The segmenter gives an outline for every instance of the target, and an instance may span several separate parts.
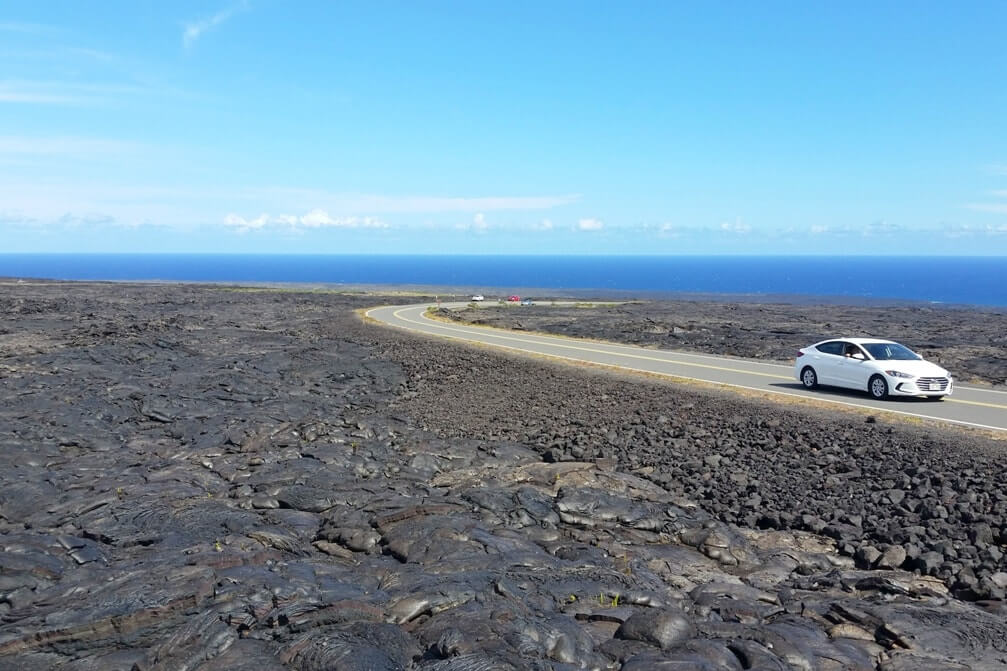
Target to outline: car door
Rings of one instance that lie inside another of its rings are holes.
[[[838,366],[841,362],[844,343],[840,341],[827,341],[816,346],[813,356],[813,364],[820,384],[833,385],[839,384],[838,379]]]
[[[843,355],[839,358],[836,369],[837,385],[854,389],[866,389],[870,368],[868,364],[869,357],[861,347],[853,343],[843,342]]]
[[[848,381],[850,388],[860,390],[867,390],[869,380],[877,368],[872,357],[863,347],[858,347],[860,356],[856,358],[846,359],[846,365],[845,369],[848,374]]]

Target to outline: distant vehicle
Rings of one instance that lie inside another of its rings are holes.
[[[485,300],[483,295],[477,294],[472,296],[471,297],[470,301],[477,302],[481,302]]]
[[[521,300],[521,305],[524,305],[529,306],[534,305],[534,303],[532,299],[528,298],[525,298]]]
[[[507,298],[507,302],[520,302],[521,300],[520,296],[514,295],[512,295]]]
[[[866,391],[875,399],[884,399],[890,396],[922,396],[932,400],[939,400],[953,392],[953,379],[949,372],[933,363],[928,362],[907,347],[894,341],[864,338],[843,338],[823,341],[799,350],[794,367],[795,377],[809,390],[821,384]]]

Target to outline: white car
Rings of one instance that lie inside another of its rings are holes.
[[[892,396],[922,396],[937,401],[953,392],[953,379],[949,372],[933,363],[928,362],[907,347],[893,341],[867,338],[841,338],[823,341],[799,350],[793,373],[805,388],[812,389],[820,384],[867,391],[874,399],[883,399]]]
[[[482,295],[476,294],[478,295],[473,295],[470,300],[474,302],[480,302],[484,301],[484,296]]]

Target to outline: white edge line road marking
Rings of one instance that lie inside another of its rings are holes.
[[[576,338],[571,335],[563,335],[556,333],[528,333],[539,338],[553,338],[581,342],[592,342],[614,348],[636,350],[646,349],[635,345],[628,345],[606,341],[586,341]],[[654,352],[667,354],[676,357],[693,357],[697,359],[711,359],[715,361],[733,360],[732,358],[715,355],[707,355],[694,352],[683,352],[676,350],[654,350]],[[772,368],[794,369],[794,364],[782,364],[738,358],[738,361],[742,361],[753,366],[765,366]],[[1007,395],[1007,391],[982,387],[969,387],[955,383],[955,388],[987,394],[1002,394]],[[482,325],[474,326],[470,324],[463,326],[458,323],[457,328],[478,328],[483,330],[471,332],[481,332],[487,330],[499,330],[508,333],[507,329],[496,326]],[[464,305],[468,303],[446,303],[440,307],[448,307],[452,305]],[[946,400],[958,403],[968,403],[970,402],[950,398]],[[425,317],[429,322],[434,323],[434,319]],[[786,380],[797,379],[788,376]],[[426,307],[434,307],[433,302]],[[417,305],[410,305],[407,307],[417,307]],[[394,313],[399,317],[398,311]],[[391,307],[389,304],[383,307]]]
[[[405,306],[394,311],[393,316],[403,321],[431,328],[464,333],[479,336],[575,350],[652,361],[665,364],[698,367],[748,375],[793,381],[798,379],[791,375],[779,375],[748,370],[683,361],[665,357],[679,357],[681,353],[665,350],[654,350],[616,343],[612,344],[605,341],[580,340],[574,337],[532,333],[518,335],[509,330],[487,326],[473,326],[461,324],[448,324],[431,319],[421,312],[419,316],[419,321],[402,316],[401,312],[417,309],[421,306]],[[746,359],[736,359],[706,355],[692,355],[686,352],[684,356],[693,356],[723,362],[735,361],[761,365],[774,365]],[[946,402],[1002,409],[1006,407],[996,404],[946,397]],[[584,345],[591,344],[611,348],[608,350],[594,349]],[[642,351],[653,353],[649,356],[636,353]],[[629,350],[629,352],[609,351],[611,350]],[[664,353],[665,358],[657,355]],[[583,343],[577,345],[568,343]]]
[[[415,309],[421,306],[404,306],[393,312],[393,316],[405,322],[419,325],[428,328],[459,332],[483,337],[577,350],[582,351],[658,362],[664,364],[699,367],[748,375],[790,380],[795,379],[790,376],[782,376],[721,366],[715,366],[631,353],[621,353],[568,344],[570,342],[582,342],[577,339],[567,336],[560,336],[529,334],[523,336],[513,335],[512,331],[490,327],[457,325],[453,324],[447,325],[419,314],[422,321],[418,321],[404,317],[400,314],[406,310]],[[892,412],[983,427],[990,428],[986,425],[951,419],[892,410]],[[987,407],[1002,408],[1000,405],[960,399],[946,398],[947,402]],[[614,349],[630,349],[635,352],[642,348],[617,344]],[[883,412],[889,410],[854,404],[845,404],[857,407],[873,408]],[[451,336],[457,339],[473,342],[482,342],[455,336]],[[731,361],[733,360],[709,356],[705,356],[710,359]],[[718,384],[718,382],[696,378],[687,378]],[[515,347],[509,348],[538,354],[537,353]],[[677,356],[674,352],[663,351],[670,356]],[[745,387],[732,383],[722,383],[724,384]],[[789,394],[793,396],[808,397],[801,395]],[[834,401],[840,405],[845,402]],[[633,371],[639,369],[626,368]],[[501,347],[508,347],[504,345],[497,345]],[[649,372],[662,373],[651,371],[642,371]]]
[[[562,355],[540,353],[514,346],[513,345],[490,345],[490,346],[543,356],[606,367],[621,369],[637,373],[643,372],[669,378],[678,378],[726,387],[740,388],[765,394],[771,394],[829,403],[845,406],[939,422],[943,422],[996,431],[1005,431],[1007,427],[999,427],[902,411],[824,398],[820,399],[804,395],[731,383],[711,381],[689,376],[649,371],[622,365],[597,363]],[[457,335],[441,334],[433,337],[442,337],[476,344],[487,345],[487,343]],[[405,322],[437,327],[447,330],[451,328],[429,320],[429,325],[400,317],[397,311],[392,314]],[[400,326],[396,328],[428,335],[435,335],[418,329]],[[369,316],[371,311],[378,308],[373,308],[365,313]],[[521,340],[516,338],[509,339]]]
[[[646,349],[655,353],[662,353],[671,356],[691,357],[719,361],[742,361],[747,364],[792,370],[795,365],[779,363],[758,361],[750,359],[706,354],[675,350],[656,349],[652,350],[643,347],[610,341],[600,340],[587,340],[559,334],[537,333],[528,333],[527,336],[549,339],[571,340],[577,342],[592,342],[614,348],[636,350]],[[474,333],[483,333],[487,331],[500,331],[504,333],[510,332],[503,328],[486,325],[473,326],[457,324],[453,327],[462,330],[466,328],[477,329],[469,332]],[[974,392],[1007,395],[1007,391],[990,389],[983,387],[973,387],[955,383],[955,388]],[[947,398],[946,400],[955,402],[982,405],[981,403],[965,401],[959,399]],[[422,316],[431,325],[437,324],[436,320]],[[750,371],[737,371],[756,375],[760,374]],[[399,318],[408,321],[401,317],[396,310],[394,315]],[[665,360],[670,363],[680,363],[687,365],[687,363]],[[797,379],[791,376],[783,376],[787,379]],[[419,306],[403,306],[411,309]],[[446,307],[453,304],[447,304],[441,307]],[[435,306],[431,303],[427,308]],[[998,404],[992,407],[1000,407]],[[461,303],[456,305],[465,305]]]

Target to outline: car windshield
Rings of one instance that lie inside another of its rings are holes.
[[[875,360],[919,360],[921,357],[903,345],[895,343],[870,343],[862,345]]]

